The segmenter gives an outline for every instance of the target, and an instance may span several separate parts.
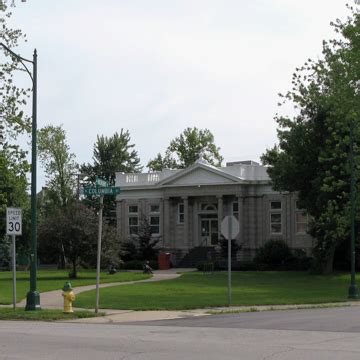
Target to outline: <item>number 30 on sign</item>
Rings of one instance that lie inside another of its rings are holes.
[[[6,220],[7,230],[6,235],[22,235],[22,210],[19,208],[7,208],[6,211],[7,217],[6,215],[7,222]]]

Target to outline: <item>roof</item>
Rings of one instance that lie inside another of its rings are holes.
[[[216,167],[206,162],[204,159],[201,158],[192,165],[185,169],[165,169],[161,172],[141,173],[116,173],[116,186],[131,188],[157,188],[173,186],[186,186],[231,184],[264,182],[268,183],[270,179],[267,173],[267,167],[253,164],[250,165],[241,163],[223,167]]]

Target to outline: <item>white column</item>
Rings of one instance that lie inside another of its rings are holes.
[[[185,246],[189,246],[189,218],[188,197],[184,197],[182,198],[184,205],[184,227],[183,242]]]
[[[238,238],[239,241],[242,242],[244,241],[244,203],[243,198],[242,196],[238,196],[238,217],[240,228]]]
[[[220,241],[221,235],[221,223],[223,219],[223,199],[222,195],[218,196],[217,195],[218,203],[218,238]]]
[[[163,202],[164,204],[164,208],[163,215],[162,220],[163,218],[163,223],[164,235],[163,233],[164,238],[163,242],[165,247],[169,247],[171,246],[170,239],[170,209],[169,198],[164,198]]]

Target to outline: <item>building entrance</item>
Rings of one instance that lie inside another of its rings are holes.
[[[218,220],[217,215],[213,215],[207,214],[209,215],[201,215],[200,219],[201,239],[201,246],[212,246],[217,245],[218,241]]]

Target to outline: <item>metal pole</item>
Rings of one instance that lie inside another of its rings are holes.
[[[103,204],[103,195],[101,195],[100,198],[99,222],[98,231],[98,239],[97,258],[97,262],[96,283],[96,300],[95,313],[98,313],[99,307],[99,292],[100,272],[100,268],[101,252],[101,248],[102,228],[102,224]]]
[[[37,289],[37,200],[36,195],[37,187],[36,189],[37,169],[37,52],[35,48],[33,56],[33,91],[32,114],[32,153],[31,176],[31,256],[30,279],[30,290],[27,295],[26,310],[40,310],[40,295]]]
[[[12,235],[12,266],[13,284],[13,309],[16,310],[16,242],[15,235]]]
[[[353,144],[354,136],[353,131],[354,133],[354,121],[350,125],[350,170],[351,174],[350,189],[351,213],[351,255],[350,253],[351,261],[351,284],[348,291],[348,298],[352,299],[356,299],[359,297],[356,284],[355,277],[355,224],[356,202],[356,184],[354,164]]]
[[[228,305],[230,308],[232,300],[231,297],[232,297],[231,290],[231,248],[232,228],[232,217],[230,214],[228,224]]]

